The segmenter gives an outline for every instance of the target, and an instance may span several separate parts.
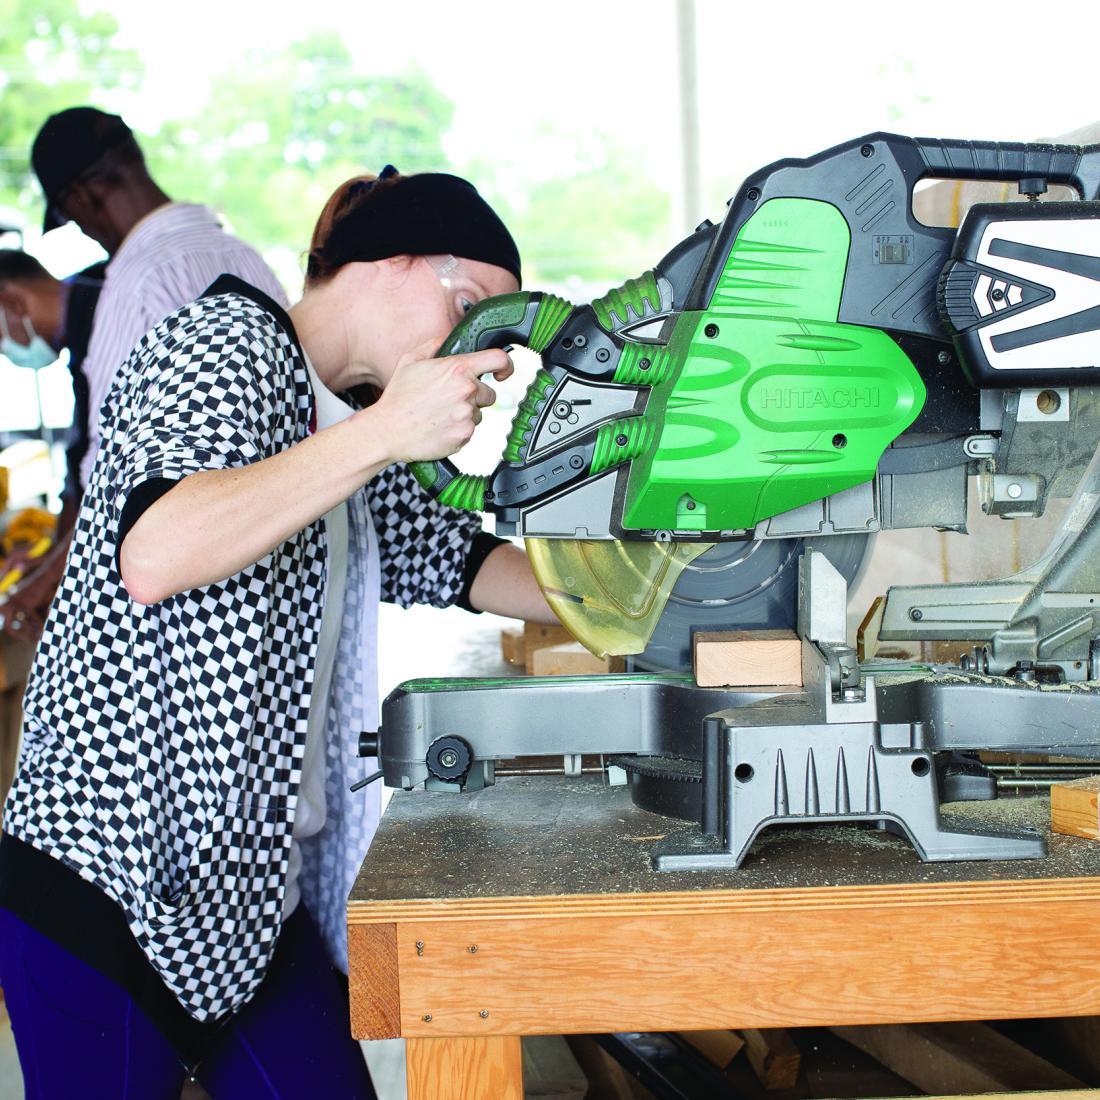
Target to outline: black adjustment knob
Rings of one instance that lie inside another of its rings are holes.
[[[429,772],[438,779],[449,781],[459,780],[466,775],[472,763],[473,755],[468,743],[461,738],[453,736],[444,736],[433,742],[427,751],[426,764]]]
[[[358,755],[361,757],[373,757],[379,755],[379,735],[377,731],[365,731],[360,733],[358,741]]]
[[[1018,180],[1018,190],[1021,195],[1034,196],[1046,193],[1048,189],[1047,179],[1041,177],[1029,177]]]

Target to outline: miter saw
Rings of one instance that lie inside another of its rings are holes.
[[[804,160],[781,160],[745,180],[719,226],[706,222],[649,271],[584,307],[536,291],[480,303],[446,341],[441,355],[518,343],[541,354],[542,365],[515,415],[501,464],[487,477],[461,473],[448,461],[414,466],[421,483],[447,505],[493,513],[499,532],[523,537],[547,600],[576,637],[596,653],[631,654],[633,672],[615,676],[413,681],[399,686],[384,703],[381,731],[363,739],[391,786],[471,791],[493,781],[495,761],[520,756],[607,753],[629,774],[637,802],[699,818],[702,839],[688,850],[656,852],[657,868],[737,867],[760,830],[773,823],[862,822],[898,831],[928,860],[1026,858],[1046,851],[1039,834],[959,830],[942,822],[935,759],[945,753],[988,749],[1100,758],[1100,201],[1100,147],[922,140],[877,132]],[[890,588],[882,612],[882,640],[956,639],[979,643],[955,666],[859,661],[846,640],[846,593],[871,532],[894,528],[965,529],[969,479],[976,474],[984,511],[1002,517],[1039,516],[1051,497],[1074,497],[1047,554],[1030,568],[1003,581]],[[699,687],[688,674],[692,631],[796,624],[802,643],[803,685],[761,693]],[[958,230],[922,224],[913,214],[914,187],[922,179],[1006,180],[1034,199],[1052,182],[1073,186],[1084,202],[975,205]]]

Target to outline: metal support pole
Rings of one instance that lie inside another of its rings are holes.
[[[680,123],[681,176],[679,194],[674,197],[674,230],[679,234],[686,234],[692,231],[705,215],[701,189],[697,59],[697,37],[695,11],[695,0],[677,0],[677,29]]]

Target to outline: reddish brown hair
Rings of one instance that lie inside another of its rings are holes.
[[[340,184],[327,201],[318,218],[312,236],[307,261],[305,282],[307,286],[326,280],[338,271],[338,265],[333,265],[325,260],[323,250],[336,223],[342,218],[371,198],[379,188],[390,186],[400,178],[397,174],[380,181],[373,173],[353,177]]]

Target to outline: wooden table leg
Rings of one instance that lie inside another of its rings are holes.
[[[489,1036],[478,1038],[441,1037],[437,1038],[407,1038],[406,1049],[408,1100],[524,1100],[521,1043],[519,1036]]]

